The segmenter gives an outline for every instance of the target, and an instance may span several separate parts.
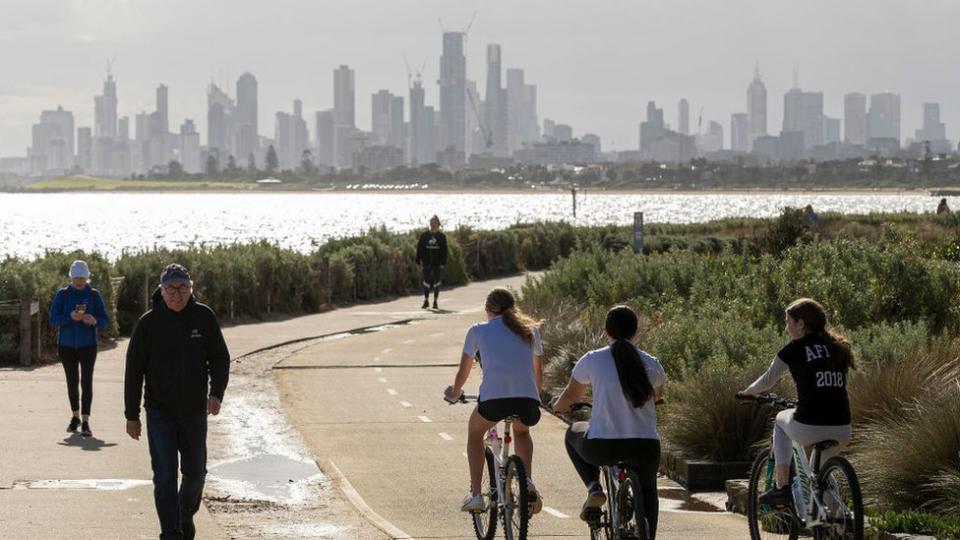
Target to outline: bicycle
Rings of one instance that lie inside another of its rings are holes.
[[[832,457],[821,465],[820,460],[823,451],[838,445],[838,440],[825,440],[814,444],[809,461],[804,446],[794,441],[791,467],[792,503],[781,509],[760,504],[758,496],[774,486],[774,461],[771,447],[761,451],[752,465],[748,491],[747,512],[751,540],[785,539],[796,540],[803,529],[809,531],[816,540],[839,539],[862,540],[864,535],[863,502],[859,482],[851,463],[841,456]],[[769,394],[754,397],[737,394],[736,399],[761,404],[769,404],[780,410],[796,407],[796,401]]]
[[[649,525],[644,513],[639,476],[628,463],[620,462],[615,465],[601,467],[601,484],[607,496],[606,508],[591,509],[587,514],[587,523],[589,527],[591,540],[609,539],[614,540],[650,540]],[[592,407],[592,403],[578,402],[571,406],[570,411],[574,412]]]
[[[485,439],[485,464],[484,473],[486,477],[484,484],[489,486],[486,492],[481,492],[485,499],[490,499],[485,511],[472,513],[473,527],[478,540],[492,540],[495,536],[499,518],[502,524],[504,535],[507,540],[526,540],[531,512],[531,502],[528,490],[528,477],[523,461],[515,454],[511,454],[510,447],[512,440],[511,426],[513,421],[520,420],[515,414],[503,420],[504,426],[502,437],[495,426],[489,430]],[[474,396],[461,395],[459,399],[452,401],[444,398],[449,404],[466,403],[477,400]]]

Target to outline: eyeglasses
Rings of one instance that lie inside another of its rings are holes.
[[[183,284],[175,286],[171,285],[162,287],[167,293],[180,295],[189,294],[192,288],[192,286],[188,284]]]

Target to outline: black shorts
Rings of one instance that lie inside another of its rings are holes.
[[[498,422],[510,416],[518,416],[523,424],[527,426],[535,426],[541,418],[540,405],[540,401],[529,398],[502,398],[482,401],[478,403],[478,413],[485,419],[492,422]]]

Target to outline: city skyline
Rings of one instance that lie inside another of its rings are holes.
[[[943,62],[944,52],[929,47],[927,56],[901,55],[868,38],[834,55],[843,61],[855,56],[862,61],[845,68],[845,77],[829,77],[830,57],[809,62],[822,44],[799,41],[793,47],[751,47],[752,55],[726,61],[727,68],[701,69],[699,85],[679,86],[687,67],[666,69],[667,59],[689,58],[688,66],[701,65],[703,56],[723,55],[740,47],[723,45],[708,53],[675,55],[668,47],[635,56],[635,66],[658,65],[641,84],[617,84],[622,74],[597,72],[612,59],[630,58],[615,45],[624,42],[623,36],[612,35],[611,51],[596,50],[586,66],[575,49],[579,39],[572,34],[561,40],[562,29],[572,24],[571,10],[563,6],[527,20],[506,20],[494,9],[480,8],[465,45],[467,78],[477,84],[481,96],[486,98],[487,45],[500,44],[503,75],[516,66],[525,69],[527,79],[537,83],[539,119],[551,118],[574,126],[577,137],[587,132],[600,134],[605,149],[628,150],[637,148],[636,130],[649,100],[667,108],[666,122],[676,129],[676,104],[681,97],[689,100],[691,130],[695,132],[701,107],[705,129],[712,120],[728,127],[732,113],[746,112],[745,91],[755,65],[759,64],[768,95],[767,132],[775,133],[782,124],[782,110],[776,103],[789,89],[793,72],[799,66],[804,90],[824,93],[824,115],[843,119],[843,101],[847,93],[875,94],[887,90],[902,95],[902,141],[922,127],[921,103],[939,102],[941,119],[948,127],[960,124],[960,111],[944,88],[956,88],[955,76]],[[70,35],[57,45],[61,48],[75,39],[87,51],[81,64],[69,69],[85,72],[77,81],[62,86],[26,83],[26,76],[0,83],[0,156],[22,156],[30,140],[30,130],[42,110],[55,110],[59,104],[75,114],[75,126],[94,126],[91,95],[100,93],[106,59],[118,53],[119,116],[134,116],[140,111],[155,111],[154,89],[162,83],[169,88],[169,124],[173,130],[189,117],[205,140],[208,132],[205,94],[212,70],[230,71],[213,81],[231,93],[236,77],[247,70],[257,75],[260,97],[258,116],[260,135],[273,136],[274,114],[289,109],[293,99],[301,99],[313,139],[313,115],[334,105],[330,72],[343,63],[356,72],[357,126],[368,130],[371,122],[368,97],[382,89],[407,98],[404,51],[416,66],[425,58],[424,85],[427,106],[439,107],[438,69],[442,52],[437,44],[441,29],[434,15],[441,15],[446,30],[461,31],[468,25],[475,6],[426,3],[427,8],[412,8],[400,19],[420,18],[416,25],[408,27],[398,20],[392,27],[395,43],[377,48],[365,32],[356,32],[308,63],[297,63],[294,74],[264,64],[264,57],[278,53],[272,45],[244,60],[243,49],[211,51],[200,35],[183,39],[219,67],[204,70],[199,61],[184,63],[182,71],[160,63],[150,70],[141,59],[148,54],[133,52],[137,40],[110,34]],[[101,10],[121,6],[120,24],[156,14],[158,7],[134,9],[129,2],[106,0],[84,4],[88,25],[95,29],[102,25],[88,23]],[[755,14],[742,17],[742,29],[747,35],[770,34],[775,27],[769,9],[756,5]],[[24,28],[14,27],[22,13],[0,23],[0,42],[16,41],[51,16],[38,17]],[[857,25],[877,23],[878,15],[842,5],[824,25],[826,30],[857,14]],[[649,13],[683,18],[685,10],[706,14],[718,8],[688,1],[678,8],[652,7]],[[919,19],[905,10],[902,17],[891,17],[899,8],[892,4],[880,20],[905,29]],[[598,17],[614,13],[639,14],[632,6],[609,2],[598,4]],[[589,71],[558,82],[555,67],[566,57],[570,72]],[[330,13],[356,20],[358,7],[328,6]],[[870,69],[870,53],[887,53],[888,69]],[[934,1],[928,6],[941,15],[959,11],[955,6]],[[226,21],[249,20],[260,8],[251,3],[253,14],[226,16]],[[26,73],[23,57],[10,57],[14,70]],[[548,47],[532,45],[536,37],[552,36]],[[795,8],[792,13],[799,21],[812,10]],[[386,22],[369,20],[370,36]],[[652,25],[645,18],[634,21],[637,31]],[[767,19],[763,31],[751,29],[756,21]],[[704,24],[693,17],[687,24],[692,30]],[[911,35],[903,47],[923,39]],[[202,21],[210,8],[205,6],[197,15]],[[50,55],[38,49],[25,57]],[[281,2],[281,7],[301,9],[293,3]],[[810,54],[806,62],[798,57],[807,50]],[[33,6],[24,6],[24,12],[37,12]],[[790,30],[779,41],[790,42]],[[915,88],[921,80],[929,81],[920,89]],[[732,3],[730,9],[751,3]],[[631,38],[642,43],[650,37]],[[146,81],[140,75],[146,67]]]

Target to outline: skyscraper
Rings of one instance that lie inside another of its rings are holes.
[[[421,165],[435,162],[436,154],[434,147],[434,121],[431,107],[428,119],[425,104],[425,93],[419,76],[413,80],[410,90],[410,155],[411,163],[415,165]]]
[[[90,127],[81,127],[77,129],[77,158],[76,163],[83,171],[87,173],[91,172],[92,161],[92,147],[93,143],[92,130]]]
[[[353,127],[356,127],[355,118],[355,72],[346,65],[341,65],[334,72],[334,105],[335,121],[337,125]]]
[[[169,132],[169,104],[168,87],[161,83],[156,90],[156,106],[159,117],[159,130],[165,134]]]
[[[192,120],[186,119],[180,127],[180,162],[185,172],[192,174],[198,173],[202,171],[202,167],[200,153],[200,136]]]
[[[823,144],[824,129],[823,124],[823,94],[819,92],[803,92],[795,81],[795,86],[784,95],[784,109],[783,132],[802,132],[805,146],[809,148]]]
[[[523,143],[528,141],[528,136],[526,132],[527,115],[526,106],[526,92],[524,80],[524,69],[506,69],[507,85],[506,89],[507,99],[508,125],[508,148],[512,152],[521,148]]]
[[[371,119],[373,139],[373,144],[380,145],[387,145],[390,138],[391,123],[392,119],[391,112],[392,94],[386,90],[381,90],[372,95],[371,102],[372,107],[371,114]]]
[[[225,164],[228,156],[233,153],[233,143],[235,138],[237,114],[235,102],[229,95],[214,84],[210,84],[208,88],[208,138],[207,145],[210,151],[218,160],[221,166]]]
[[[748,143],[749,149],[752,149],[753,142],[756,138],[767,134],[767,93],[766,88],[760,77],[759,67],[758,63],[755,67],[755,75],[753,80],[747,90],[748,139]]]
[[[335,115],[333,109],[330,110],[318,111],[315,116],[316,150],[316,162],[321,165],[330,166],[334,166],[334,147],[335,149],[334,137]]]
[[[439,112],[440,118],[441,150],[445,151],[448,147],[452,147],[455,153],[466,152],[467,114],[467,102],[466,59],[464,53],[464,32],[444,32],[442,41],[443,51],[440,61],[440,77],[438,82],[440,91],[440,107]]]
[[[844,143],[851,145],[862,145],[866,143],[867,133],[866,96],[861,93],[847,93],[844,98],[844,120],[843,124],[844,132]]]
[[[117,111],[118,101],[116,85],[112,74],[108,69],[107,78],[104,82],[102,95],[95,97],[95,117],[94,136],[97,138],[105,138],[112,139],[116,138],[117,132]]]
[[[747,113],[736,113],[731,116],[731,150],[738,152],[747,152],[750,150],[749,139],[749,122]]]
[[[246,72],[237,79],[236,87],[237,105],[236,103],[237,117],[236,153],[238,158],[246,159],[251,154],[259,154],[258,104],[258,82],[253,74]]]
[[[401,96],[392,96],[390,106],[390,123],[389,136],[386,145],[402,149],[405,149],[405,127],[404,98]]]
[[[867,139],[894,139],[900,142],[900,95],[886,92],[871,95],[870,108],[868,114]]]
[[[940,121],[940,108],[939,103],[922,103],[923,117],[923,125],[921,129],[916,130],[914,138],[918,141],[928,141],[930,145],[930,150],[934,153],[949,153],[951,150],[951,145],[946,138],[946,125]]]
[[[28,152],[33,172],[42,173],[49,171],[62,171],[74,166],[74,118],[72,112],[64,110],[61,105],[55,110],[49,110],[41,112],[40,121],[32,126],[32,145]]]
[[[689,102],[684,97],[679,101],[678,110],[678,130],[680,134],[689,135]]]
[[[841,140],[841,120],[838,118],[832,118],[824,116],[824,144],[830,145],[828,144],[839,143]]]
[[[509,130],[508,105],[509,96],[502,87],[501,78],[501,49],[499,44],[490,44],[487,48],[487,74],[485,104],[485,118],[487,143],[490,147],[484,150],[492,152],[495,156],[502,157],[509,155],[509,147],[508,134]]]

